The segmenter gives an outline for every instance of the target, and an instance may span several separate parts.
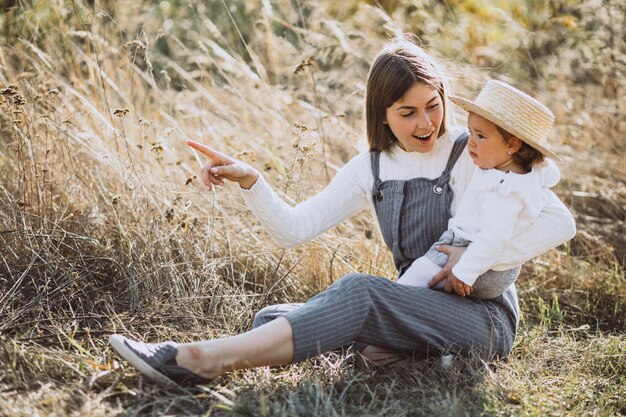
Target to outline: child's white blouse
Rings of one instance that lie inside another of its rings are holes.
[[[487,170],[476,168],[469,185],[459,204],[456,214],[449,222],[449,228],[457,236],[472,242],[452,271],[456,277],[469,285],[473,285],[478,276],[490,269],[504,271],[520,265],[507,258],[511,241],[516,239],[522,232],[529,228],[549,201],[552,194],[549,189],[557,184],[560,179],[560,173],[555,163],[548,158],[544,163],[537,165],[528,174],[518,174],[491,169]]]

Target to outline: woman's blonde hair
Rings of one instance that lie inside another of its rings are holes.
[[[444,115],[442,124],[437,138],[446,132],[449,123],[447,90],[448,84],[441,65],[429,54],[411,40],[411,34],[389,40],[383,47],[374,60],[370,68],[368,76],[365,102],[366,135],[370,151],[383,151],[387,150],[396,143],[397,139],[387,124],[383,123],[386,117],[386,109],[405,95],[407,91],[417,83],[421,83],[432,87],[438,92],[442,100]]]

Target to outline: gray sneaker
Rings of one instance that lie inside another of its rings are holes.
[[[167,342],[152,344],[139,342],[131,340],[119,334],[114,334],[109,337],[109,342],[118,354],[145,376],[156,382],[166,385],[190,385],[205,384],[211,382],[211,380],[200,376],[188,370],[177,365],[176,360],[177,348],[175,343],[171,342]]]

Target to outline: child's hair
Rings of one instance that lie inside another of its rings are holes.
[[[522,167],[526,172],[530,172],[535,164],[542,162],[544,159],[544,155],[539,151],[523,141],[520,141],[521,145],[520,149],[512,155],[512,157],[516,164]],[[515,136],[506,130],[495,124],[497,129],[507,143]]]
[[[410,35],[403,37],[398,37],[387,42],[374,60],[368,75],[365,112],[367,141],[371,151],[385,151],[398,141],[387,124],[384,124],[387,108],[403,97],[410,88],[417,83],[422,83],[436,89],[440,96],[442,101],[444,115],[442,124],[437,136],[438,137],[445,133],[447,128],[447,108],[446,81],[441,66],[424,50],[408,39]]]

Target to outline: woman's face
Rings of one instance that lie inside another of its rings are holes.
[[[385,123],[389,125],[390,129],[398,140],[401,148],[408,152],[416,151],[417,152],[426,153],[432,150],[439,133],[444,118],[443,102],[437,90],[425,84],[416,83],[407,91],[405,95],[386,109]]]

